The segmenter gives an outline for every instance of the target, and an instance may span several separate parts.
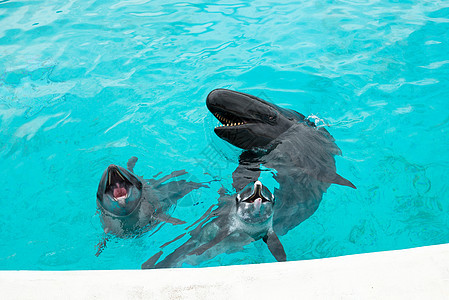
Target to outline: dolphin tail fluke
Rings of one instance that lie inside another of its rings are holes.
[[[163,253],[163,251],[160,251],[154,255],[150,258],[144,263],[141,266],[142,269],[152,269],[154,268],[156,263],[159,259]]]
[[[286,261],[286,254],[282,244],[281,243],[278,237],[274,232],[270,230],[267,234],[263,239],[263,240],[267,245],[270,251],[273,255],[277,261],[281,262]]]
[[[338,184],[343,186],[347,186],[353,188],[353,189],[357,189],[355,185],[353,184],[348,180],[337,174],[336,175],[332,181],[332,183]]]

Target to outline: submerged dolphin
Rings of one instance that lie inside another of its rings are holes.
[[[225,252],[230,253],[240,250],[246,245],[261,238],[266,243],[270,251],[278,261],[286,261],[286,255],[283,247],[273,229],[272,225],[273,207],[275,203],[273,194],[257,180],[256,182],[248,184],[240,193],[231,195],[221,192],[218,205],[213,205],[203,216],[189,227],[201,222],[197,227],[189,232],[191,238],[158,263],[156,263],[163,253],[161,250],[142,265],[142,269],[153,268],[161,268],[180,267],[184,263],[195,265]],[[164,244],[161,248],[183,237],[185,233],[168,243]]]
[[[233,174],[233,186],[237,191],[243,185],[259,177],[261,164],[276,171],[275,178],[279,184],[279,189],[275,189],[275,196],[278,202],[274,211],[273,224],[275,232],[281,236],[312,215],[318,207],[323,194],[332,183],[356,188],[351,182],[337,174],[334,156],[341,155],[341,151],[335,143],[333,138],[325,128],[318,128],[303,115],[293,110],[282,108],[273,104],[251,95],[224,89],[218,89],[212,91],[208,96],[206,102],[208,109],[223,124],[213,130],[221,138],[235,146],[246,150],[240,155],[239,165]]]
[[[127,169],[115,165],[111,165],[104,171],[98,187],[97,196],[97,207],[100,212],[100,219],[105,233],[115,235],[120,237],[138,234],[152,229],[162,222],[170,223],[175,225],[180,224],[186,223],[167,214],[174,207],[179,199],[183,197],[193,190],[207,186],[202,184],[184,180],[177,180],[166,182],[170,179],[178,177],[188,173],[184,170],[176,171],[157,180],[154,179],[146,180],[141,177],[134,174],[133,169],[137,160],[136,156],[128,160]],[[105,241],[102,245],[100,242],[98,256],[105,245]]]

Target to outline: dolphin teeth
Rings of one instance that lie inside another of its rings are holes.
[[[114,197],[114,199],[117,201],[122,201],[126,199],[127,197],[127,195],[123,195],[125,196],[117,197],[118,198]]]

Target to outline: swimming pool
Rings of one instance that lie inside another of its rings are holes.
[[[111,163],[124,165],[132,155],[139,158],[135,171],[146,178],[184,168],[193,180],[204,182],[215,179],[207,190],[196,190],[178,202],[174,215],[194,222],[218,197],[217,191],[222,185],[230,188],[239,150],[228,145],[212,133],[216,122],[205,106],[206,95],[217,86],[250,93],[275,103],[324,120],[344,155],[337,158],[337,172],[358,186],[356,191],[335,185],[330,187],[314,215],[281,238],[289,261],[416,247],[449,242],[449,200],[445,174],[449,164],[448,143],[449,115],[448,93],[449,51],[449,3],[442,1],[285,1],[278,3],[259,1],[248,3],[229,1],[216,3],[163,1],[0,1],[0,144],[2,198],[0,216],[0,269],[66,270],[85,269],[134,269],[156,252],[159,246],[177,235],[182,228],[165,225],[156,234],[127,239],[113,239],[99,257],[95,257],[96,247],[103,233],[96,210],[95,195],[102,172]],[[221,255],[199,266],[258,263],[275,261],[260,240],[237,253]],[[268,176],[266,182],[277,184]]]

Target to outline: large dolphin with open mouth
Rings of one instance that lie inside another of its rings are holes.
[[[283,235],[309,217],[316,211],[321,201],[323,194],[332,183],[356,188],[350,181],[337,174],[334,156],[341,155],[341,151],[328,131],[322,127],[317,127],[303,115],[293,110],[282,108],[252,95],[224,89],[217,89],[209,93],[206,102],[208,109],[222,124],[214,129],[216,135],[235,146],[244,150],[239,157],[239,165],[233,173],[233,185],[236,190],[259,177],[262,165],[275,171],[275,178],[279,184],[279,188],[274,191],[277,202],[274,213],[273,222],[274,231],[279,235]]]
[[[176,225],[185,223],[184,221],[174,218],[169,215],[171,209],[175,207],[177,201],[192,191],[201,187],[208,187],[202,184],[185,180],[168,180],[187,174],[186,170],[175,171],[157,180],[155,179],[146,180],[139,176],[135,175],[133,169],[137,160],[137,157],[131,157],[127,164],[127,169],[116,165],[111,165],[104,171],[99,184],[97,194],[97,207],[100,213],[100,219],[105,233],[122,237],[131,236],[145,232],[154,228],[162,222],[170,223]],[[99,244],[99,250],[97,257],[105,247],[105,242]]]
[[[234,194],[227,194],[221,188],[218,204],[211,206],[202,217],[191,225],[187,229],[199,223],[197,227],[189,232],[191,237],[184,243],[158,263],[157,262],[164,252],[159,252],[142,264],[142,269],[155,268],[161,268],[180,267],[185,263],[192,265],[196,265],[223,253],[232,253],[240,250],[249,243],[262,239],[267,245],[270,251],[278,261],[286,261],[286,255],[283,247],[272,226],[273,208],[275,204],[274,195],[259,181],[249,184],[238,193]],[[185,233],[160,247],[162,248],[183,237]]]

